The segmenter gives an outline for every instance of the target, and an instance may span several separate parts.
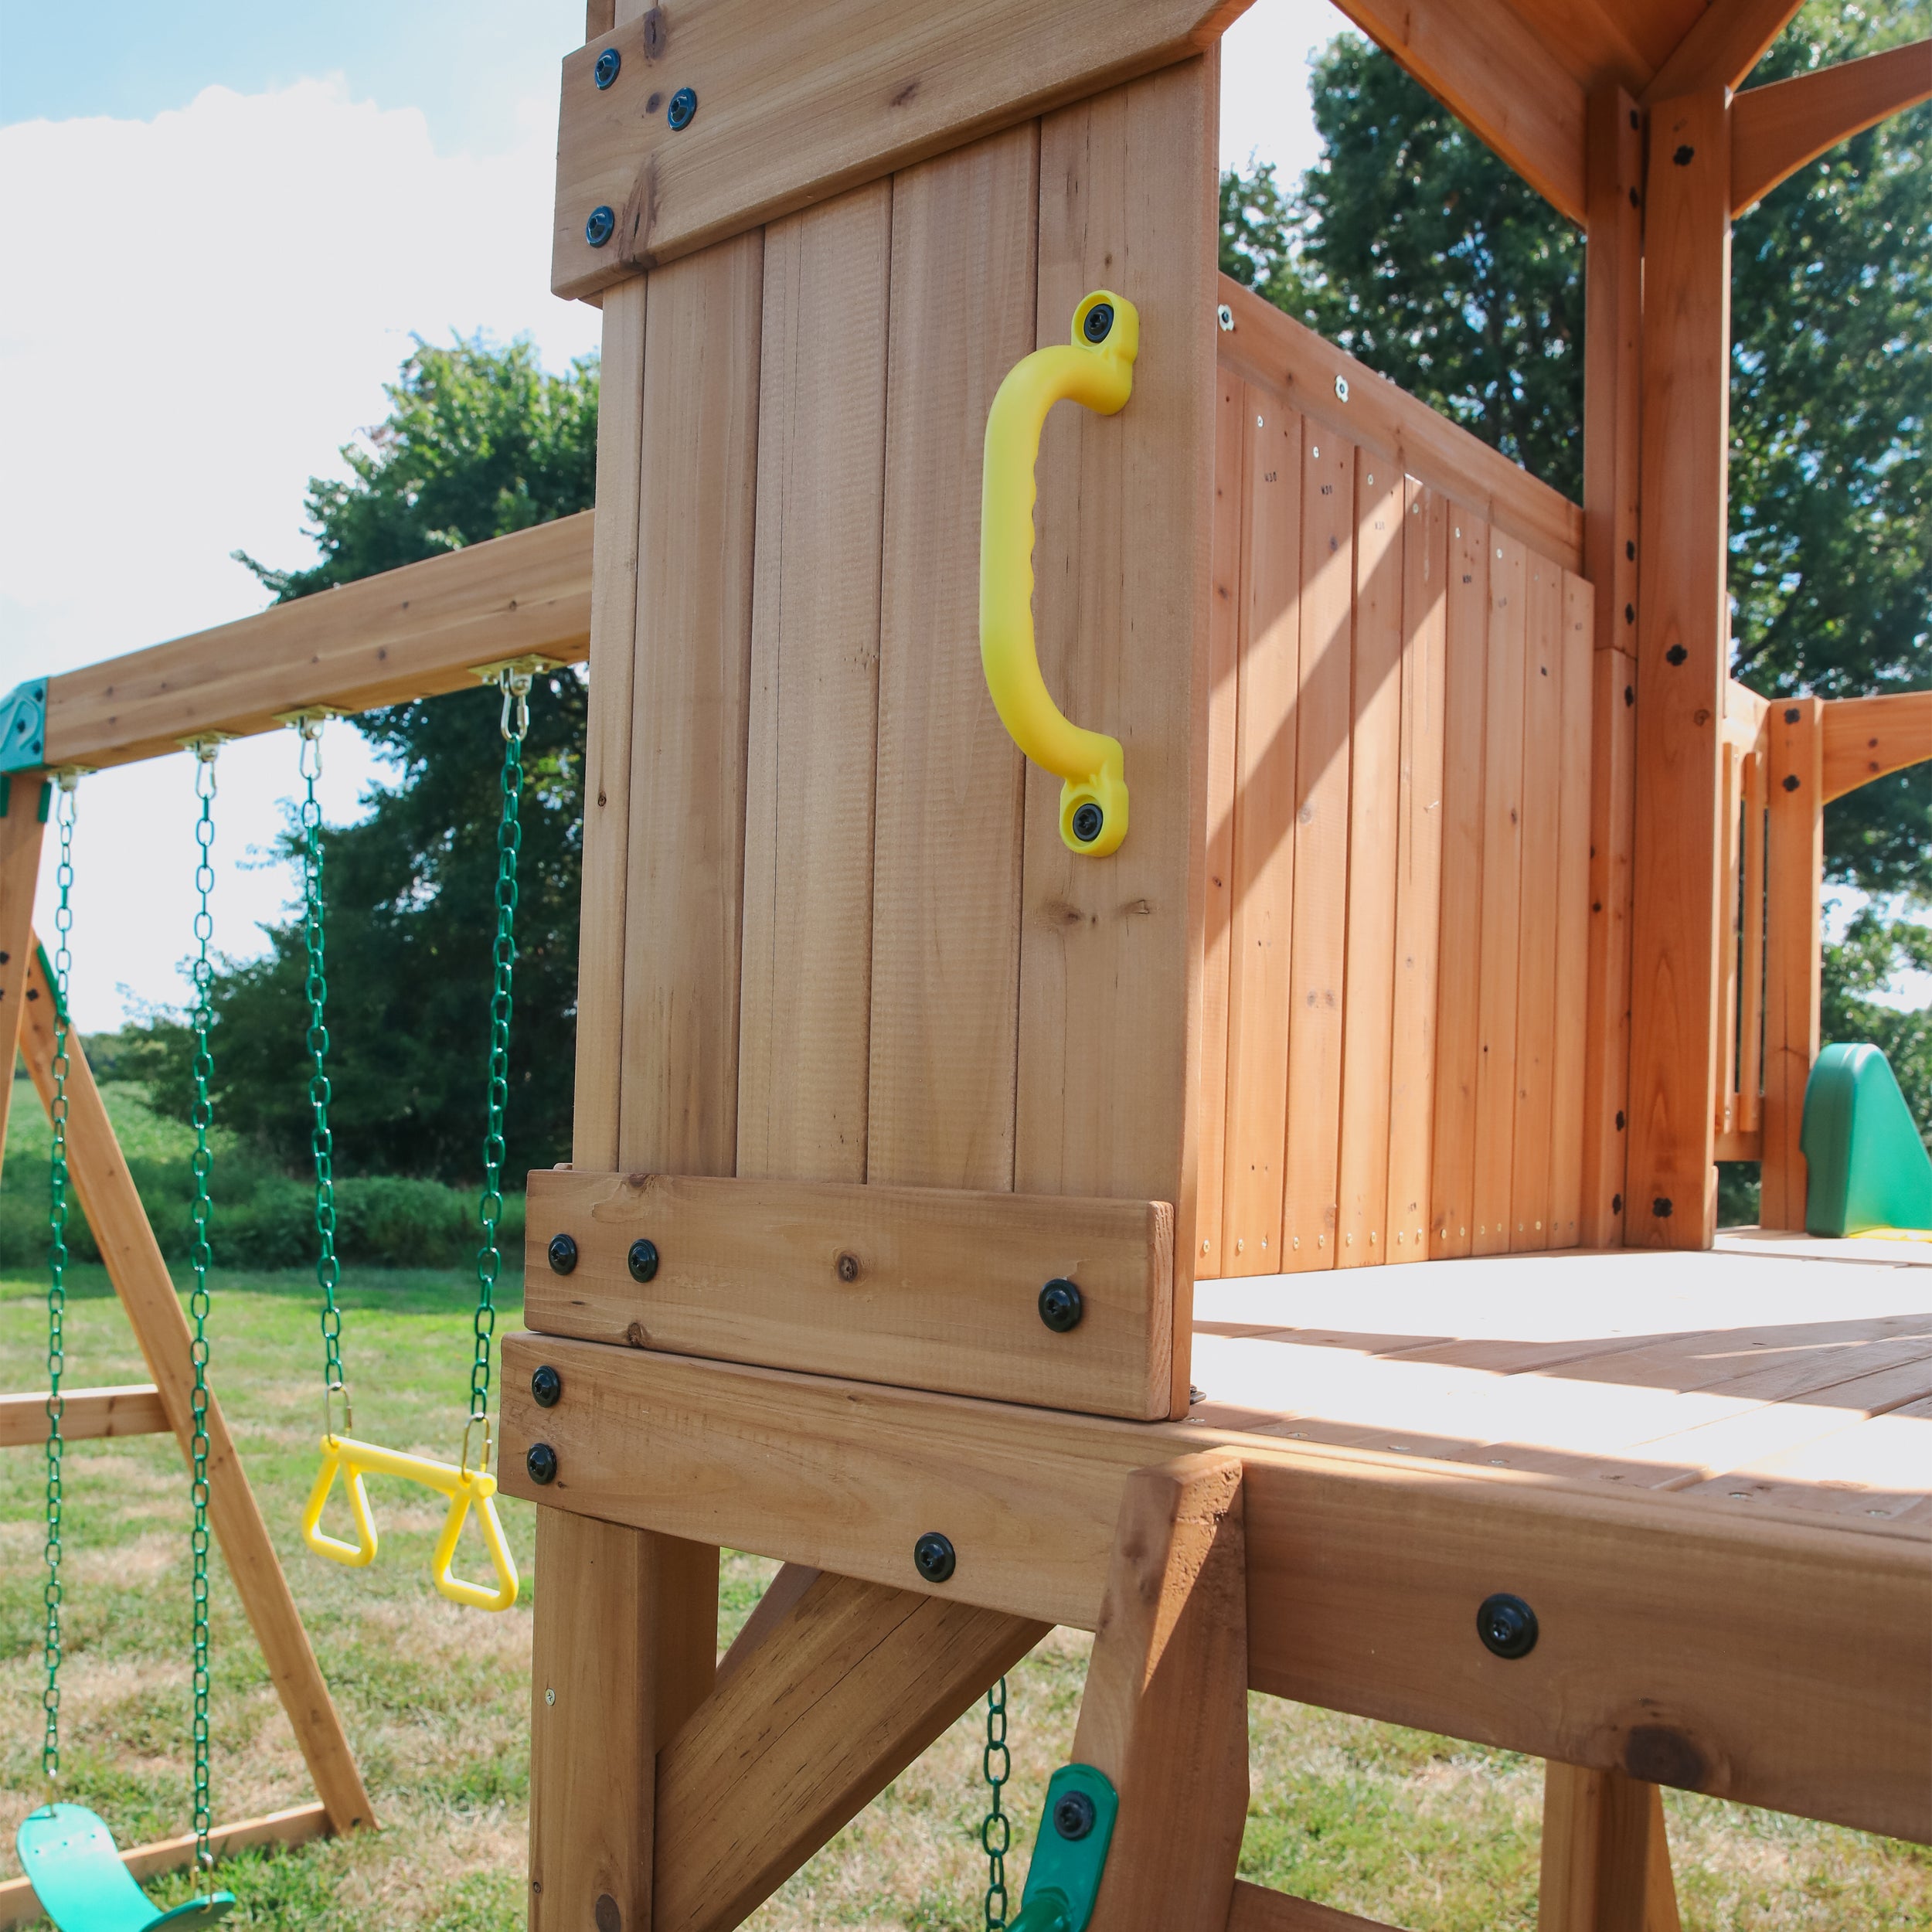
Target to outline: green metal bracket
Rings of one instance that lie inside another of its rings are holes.
[[[1092,1917],[1118,1808],[1118,1798],[1106,1775],[1091,1766],[1076,1764],[1060,1767],[1049,1781],[1043,1819],[1029,1866],[1021,1913],[1012,1923],[1010,1932],[1085,1932]]]
[[[25,682],[0,700],[0,774],[35,769],[44,763],[47,680],[43,678]]]

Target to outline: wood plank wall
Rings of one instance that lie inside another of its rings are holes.
[[[1359,369],[1338,383],[1338,353],[1224,284],[1236,327],[1222,332],[1216,455],[1215,611],[1202,1064],[1199,1275],[1240,1276],[1578,1245],[1583,1213],[1594,676],[1591,599],[1562,501],[1468,437]]]

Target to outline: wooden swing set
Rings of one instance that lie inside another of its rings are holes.
[[[1767,702],[1729,679],[1725,580],[1730,226],[1768,189],[1844,137],[1932,93],[1932,43],[1738,93],[1794,0],[1342,0],[1342,9],[1588,235],[1584,503],[1575,505],[1216,274],[1218,44],[1236,0],[592,3],[587,44],[564,63],[553,287],[604,311],[596,511],[48,682],[36,766],[103,765],[325,703],[346,710],[462,686],[477,664],[531,651],[590,665],[573,1163],[529,1179],[526,1332],[504,1344],[501,1483],[538,1505],[529,1917],[541,1932],[706,1932],[737,1924],[1057,1622],[1096,1633],[1072,1771],[1038,1828],[1046,1869],[1090,1844],[1095,1897],[1029,1896],[1029,1926],[1377,1932],[1374,1923],[1238,1882],[1251,1689],[1545,1758],[1541,1932],[1675,1932],[1663,1784],[1931,1842],[1932,1334],[1909,1298],[1923,1273],[1804,1244],[1797,1114],[1818,1041],[1818,891],[1826,800],[1932,752],[1932,696]],[[100,1430],[179,1423],[179,1317],[97,1102],[76,1100],[76,1174],[157,1385],[69,1400]],[[1053,412],[1038,444],[1030,557],[995,553],[988,417],[1036,352],[1097,352],[1132,321],[1131,394]],[[988,587],[1026,566],[1047,699],[1115,753],[1133,816],[1116,845],[1084,766],[1029,764],[989,696]],[[291,1608],[274,1650],[258,1604],[287,1600],[249,1504],[264,1564],[246,1591],[335,1829],[370,1816]],[[28,924],[39,829],[16,804],[0,828],[0,1018],[45,1060]],[[784,1564],[736,1643],[716,1655],[719,1546]],[[1764,1233],[1716,1240],[1715,1160],[1763,1159]]]

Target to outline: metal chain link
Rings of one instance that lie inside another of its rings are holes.
[[[192,969],[193,1099],[191,1117],[196,1141],[190,1164],[194,1185],[190,1261],[195,1280],[189,1301],[192,1325],[191,1465],[192,1588],[192,1733],[194,1760],[194,1824],[198,1869],[209,1869],[213,1862],[210,1851],[209,1606],[208,1344],[206,1326],[210,1302],[206,1277],[210,1264],[212,1080],[213,1064],[210,1044],[213,970],[210,948],[213,928],[209,901],[216,877],[211,864],[217,741],[203,740],[192,746],[196,754],[196,790],[201,807],[195,834],[199,852],[194,881],[199,902],[193,926],[198,949]]]
[[[1010,1845],[1010,1818],[1002,1808],[1002,1788],[1011,1776],[1011,1761],[1006,1741],[1006,1679],[1003,1675],[987,1694],[986,1743],[982,1753],[982,1770],[991,1792],[989,1808],[981,1828],[981,1842],[988,1859],[988,1882],[985,1899],[985,1923],[988,1932],[996,1932],[1008,1924],[1005,1859]]]
[[[60,1668],[62,1659],[62,1564],[63,1369],[68,1171],[67,1145],[70,1016],[72,854],[78,773],[60,774],[56,815],[60,851],[56,869],[56,948],[53,958],[55,1033],[50,1114],[51,1128],[47,1366],[48,1374],[45,1556],[47,1573],[43,1590],[44,1648],[43,1774],[51,1784],[60,1775]]]

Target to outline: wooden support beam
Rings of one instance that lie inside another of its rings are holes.
[[[917,1592],[826,1574],[815,1577],[660,1755],[657,1774],[656,1878],[651,1932],[721,1932],[739,1923],[943,1731],[965,1707],[1048,1634],[1049,1625]]]
[[[63,1392],[61,1434],[65,1440],[90,1440],[168,1432],[171,1427],[158,1389],[151,1383],[112,1386]],[[0,1447],[39,1446],[46,1440],[46,1390],[0,1396]]]
[[[1226,1932],[1400,1932],[1400,1928],[1243,1881],[1236,1880],[1226,1922]]]
[[[1240,1455],[1217,1450],[1138,1470],[1125,1482],[1075,1740],[1073,1760],[1102,1770],[1119,1794],[1120,1810],[1096,1905],[1096,1919],[1114,1932],[1158,1932],[1173,1926],[1222,1926],[1228,1915],[1248,1803],[1247,1581]]]
[[[1719,751],[1728,668],[1726,471],[1728,442],[1730,259],[1728,115],[1721,88],[1662,104],[1649,116],[1642,360],[1642,555],[1638,601],[1636,774],[1627,1240],[1632,1244],[1687,1249],[1709,1247],[1716,1226],[1716,946],[1721,883]]]
[[[1538,1932],[1681,1932],[1659,1787],[1613,1770],[1587,1770],[1554,1761],[1547,1764],[1542,1842]]]
[[[1646,107],[1710,87],[1736,89],[1799,9],[1803,0],[1713,0],[1697,18],[1678,46],[1655,74],[1642,97]]]
[[[1844,63],[1738,94],[1732,103],[1731,204],[1733,213],[1742,213],[1790,175],[1842,141],[1932,96],[1932,38]]]
[[[1862,699],[1825,700],[1822,709],[1822,798],[1825,804],[1898,769],[1932,759],[1932,690],[1887,694]]]
[[[1580,223],[1586,221],[1585,100],[1583,87],[1505,0],[1338,0],[1340,9],[1566,216]]]
[[[823,1573],[806,1566],[787,1563],[770,1580],[729,1648],[718,1661],[714,1689],[740,1668],[784,1618]]]
[[[0,776],[0,1160],[3,1162],[16,1057],[22,1024],[30,957],[32,951],[32,917],[46,815],[50,812],[49,782],[43,771],[27,770]]]
[[[1906,1837],[1932,1838],[1932,1794],[1922,1776],[1925,1713],[1932,1707],[1932,1572],[1917,1535],[1765,1518],[1744,1505],[1307,1444],[1184,1423],[1130,1423],[526,1335],[505,1342],[502,1474],[505,1492],[570,1510],[904,1588],[922,1587],[911,1558],[916,1538],[937,1528],[954,1543],[958,1566],[944,1594],[1009,1614],[1091,1629],[1098,1621],[1122,1492],[1133,1469],[1220,1446],[1243,1454],[1251,1685],[1298,1700]],[[1532,1603],[1543,1634],[1529,1657],[1503,1662],[1478,1641],[1475,1606],[1505,1587]],[[560,1368],[563,1400],[544,1410],[529,1396],[529,1375],[543,1360]],[[524,1460],[536,1440],[556,1449],[557,1480],[539,1489]]]
[[[338,1832],[373,1822],[372,1808],[218,1401],[211,1393],[206,1414],[211,1519],[225,1559],[332,1830]],[[70,1176],[172,1427],[185,1454],[191,1431],[190,1329],[79,1041],[70,1037],[67,1083]],[[53,1000],[36,955],[30,970],[21,1050],[43,1104],[51,1104],[55,1028]]]

